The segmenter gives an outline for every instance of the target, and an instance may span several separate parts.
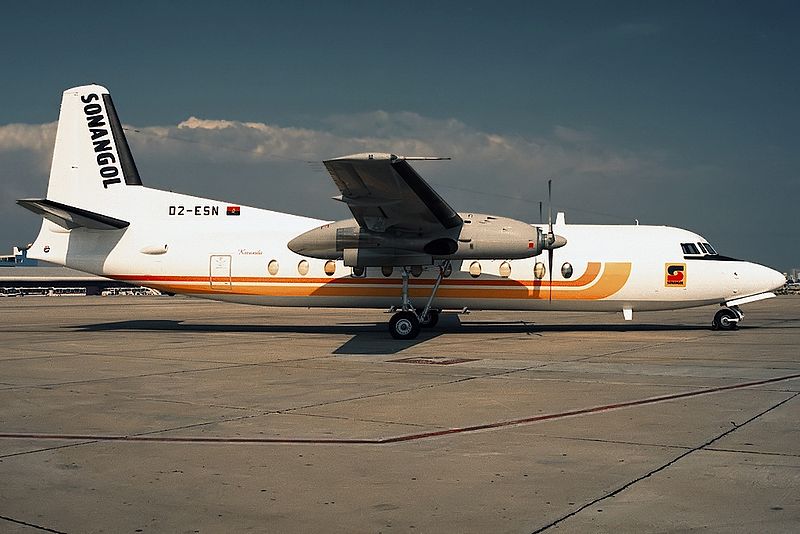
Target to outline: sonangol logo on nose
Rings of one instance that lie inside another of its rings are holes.
[[[667,263],[665,266],[665,287],[686,287],[686,264],[675,264]]]

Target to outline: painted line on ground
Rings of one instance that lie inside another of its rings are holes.
[[[32,433],[0,433],[0,439],[74,440],[112,441],[123,442],[198,443],[245,444],[334,444],[383,445],[428,439],[452,435],[472,433],[509,427],[522,426],[539,422],[577,416],[606,412],[630,407],[646,405],[752,387],[800,378],[800,373],[773,378],[647,398],[535,416],[460,427],[382,438],[250,438],[188,436],[120,435]]]

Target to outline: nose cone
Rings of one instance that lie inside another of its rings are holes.
[[[762,268],[766,271],[764,274],[764,278],[768,283],[769,287],[768,291],[776,290],[784,286],[787,281],[785,276],[781,273],[772,269],[765,267]]]
[[[749,263],[742,281],[742,285],[747,287],[750,293],[773,291],[785,285],[786,279],[783,274],[768,267],[759,264]]]

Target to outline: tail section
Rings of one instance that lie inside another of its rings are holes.
[[[97,230],[119,230],[127,227],[130,223],[126,221],[46,199],[22,199],[17,201],[18,204],[33,212],[41,215],[46,219],[68,230],[82,227]]]
[[[126,213],[131,201],[131,188],[141,188],[142,183],[108,89],[98,85],[86,85],[65,90],[63,94],[46,198],[18,200],[21,206],[43,216],[44,220],[39,235],[29,251],[29,257],[40,259],[97,273],[101,271],[106,255],[129,226],[129,222],[114,216]],[[100,229],[105,236],[94,235]]]
[[[108,90],[98,85],[87,85],[66,90],[63,94],[47,194],[47,200],[94,211],[115,203],[127,187],[143,185]]]

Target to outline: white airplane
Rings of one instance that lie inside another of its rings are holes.
[[[386,308],[397,310],[389,324],[391,335],[399,339],[414,339],[423,327],[433,326],[442,310],[496,310],[621,311],[629,321],[634,311],[675,309],[720,304],[712,325],[719,329],[735,329],[743,316],[739,305],[775,296],[773,290],[786,284],[782,274],[760,265],[719,255],[706,239],[688,230],[663,226],[566,224],[562,212],[548,225],[534,225],[502,217],[454,211],[408,164],[413,158],[378,153],[347,156],[324,162],[355,219],[330,222],[154,189],[143,186],[109,93],[103,86],[87,85],[64,91],[46,198],[18,200],[19,204],[45,217],[39,234],[28,252],[29,257],[167,292],[234,302],[274,306]]]

